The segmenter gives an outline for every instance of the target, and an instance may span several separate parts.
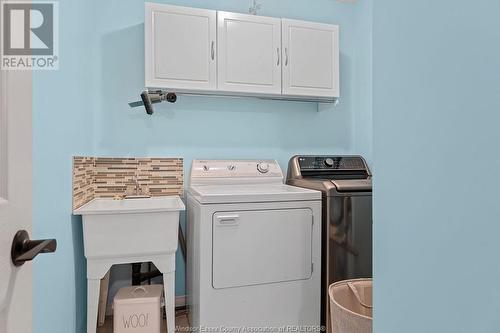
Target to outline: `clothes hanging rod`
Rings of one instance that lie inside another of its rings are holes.
[[[335,106],[339,103],[339,98],[311,98],[271,95],[268,96],[264,95],[229,94],[209,92],[205,93],[201,92],[169,92],[165,90],[144,90],[141,94],[141,101],[132,102],[128,104],[131,108],[144,106],[148,115],[152,115],[154,112],[153,104],[160,103],[166,101],[172,103],[176,102],[178,96],[212,97],[219,98],[228,98],[249,99],[247,98],[264,100],[285,101],[326,104]]]

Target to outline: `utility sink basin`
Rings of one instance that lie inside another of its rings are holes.
[[[169,196],[167,197],[157,197],[138,199],[126,199],[120,200],[96,198],[74,211],[74,215],[82,215],[85,257],[89,259],[169,254],[176,252],[178,244],[179,213],[186,209],[179,196]]]

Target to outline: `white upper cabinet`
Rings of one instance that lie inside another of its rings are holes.
[[[281,99],[331,101],[339,97],[339,28],[335,25],[209,10],[152,3],[145,4],[145,86],[175,92],[267,97]]]
[[[218,11],[217,15],[218,57],[218,89],[223,91],[251,93],[281,94],[281,19]]]
[[[216,74],[217,63],[216,54],[216,11],[150,3],[146,3],[145,8],[145,86],[151,88],[161,88],[199,90],[215,90],[217,85]]]
[[[302,96],[333,97],[339,97],[339,30],[338,26],[334,25],[283,19],[282,24],[283,72],[283,94],[287,95]]]

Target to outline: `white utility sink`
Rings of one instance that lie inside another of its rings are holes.
[[[81,207],[75,210],[74,215],[107,214],[139,213],[156,212],[164,212],[185,210],[185,206],[179,196],[167,196],[163,197],[138,198],[118,200],[106,198],[98,198],[93,200]]]
[[[136,199],[128,199],[118,200],[97,198],[75,210],[74,214],[83,216],[84,251],[87,258],[94,258],[114,256],[143,255],[148,254],[171,253],[177,251],[178,237],[179,211],[186,209],[178,195],[168,197],[159,197]]]
[[[186,209],[179,196],[125,199],[120,200],[96,198],[74,211],[74,215],[82,215],[84,244],[84,253],[87,260],[88,297],[87,302],[87,333],[94,333],[96,329],[100,285],[100,281],[111,267],[115,264],[146,262],[153,262],[163,275],[165,294],[167,298],[167,318],[170,323],[168,327],[168,332],[173,333],[175,286],[175,254],[178,244],[179,213]]]

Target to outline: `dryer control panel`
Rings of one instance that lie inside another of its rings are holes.
[[[192,185],[209,184],[215,182],[219,184],[222,182],[231,183],[248,183],[250,180],[252,183],[259,182],[283,183],[283,173],[277,161],[273,160],[193,160],[190,179]]]

